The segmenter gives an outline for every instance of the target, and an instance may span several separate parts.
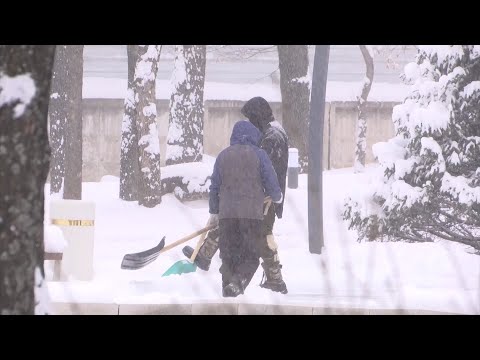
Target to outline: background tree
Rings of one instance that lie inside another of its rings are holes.
[[[363,82],[357,106],[358,112],[356,135],[356,144],[354,158],[354,172],[359,173],[364,171],[366,161],[367,139],[367,135],[368,121],[366,108],[368,96],[370,92],[374,77],[374,57],[384,58],[387,69],[398,69],[399,65],[397,61],[399,56],[410,48],[415,47],[414,45],[387,45],[383,46],[359,45],[366,67],[366,75]]]
[[[363,172],[365,167],[366,150],[367,142],[367,116],[366,111],[367,99],[372,85],[374,74],[374,65],[373,56],[374,56],[372,47],[367,45],[359,45],[366,67],[366,76],[363,83],[360,95],[357,104],[358,114],[356,134],[355,160],[354,165],[354,172]]]
[[[56,51],[49,109],[50,123],[50,138],[52,150],[52,159],[50,171],[51,183],[50,193],[60,193],[63,183],[63,199],[81,199],[82,183],[82,98],[83,76],[83,51],[84,45],[58,45]]]
[[[156,120],[157,113],[156,106],[156,95],[155,86],[161,47],[158,45],[138,45],[137,58],[133,85],[134,91],[135,116],[138,139],[138,160],[140,172],[140,185],[138,190],[139,204],[148,207],[153,207],[161,203],[162,190],[161,185],[160,162],[160,149],[159,138]]]
[[[138,45],[127,45],[128,71],[128,86],[127,93],[124,104],[124,114],[122,122],[121,147],[120,168],[120,198],[129,201],[134,201],[138,200],[138,187],[140,182],[139,178],[138,145],[138,138],[136,126],[134,91],[134,80],[137,57]]]
[[[66,45],[58,45],[56,47],[52,81],[51,84],[51,94],[49,104],[50,145],[51,149],[50,176],[50,194],[60,193],[63,198],[63,185],[65,173],[65,146],[66,124],[67,114],[65,114],[66,107],[62,105],[65,103],[65,99],[61,99],[61,94],[64,98],[64,88],[66,76],[65,55],[65,49]]]
[[[168,165],[201,161],[203,156],[203,135],[204,113],[204,92],[206,57],[206,45],[177,45],[172,78],[173,88],[170,103],[169,128],[167,139],[166,164]]]
[[[55,49],[53,45],[0,45],[0,231],[0,315],[45,313],[40,302],[35,309],[35,285],[42,286],[44,277],[43,263],[44,259],[43,227],[44,219],[44,186],[48,175],[50,150],[48,136],[48,107]]]
[[[299,160],[302,172],[306,171],[308,164],[308,155],[307,151],[308,135],[308,125],[310,102],[310,82],[308,74],[308,70],[309,62],[307,45],[278,45],[279,64],[280,74],[280,87],[282,99],[282,124],[288,135],[292,147],[298,148],[299,152]]]

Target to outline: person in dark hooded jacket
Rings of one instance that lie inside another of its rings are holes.
[[[267,154],[270,159],[275,170],[282,193],[285,194],[287,170],[288,166],[288,138],[285,131],[275,119],[271,108],[266,100],[260,97],[255,97],[246,102],[240,112],[258,129],[262,132],[262,138],[260,142],[260,146]],[[288,292],[284,281],[281,272],[282,265],[280,263],[277,248],[273,235],[273,227],[275,220],[275,214],[278,219],[282,219],[284,199],[279,203],[275,204],[270,209],[263,221],[263,241],[260,245],[259,253],[263,260],[262,266],[264,270],[265,281],[259,286],[278,292],[285,294]],[[216,228],[208,233],[205,241],[196,257],[195,262],[200,269],[208,271],[212,259],[218,249],[218,242],[219,230]],[[194,250],[190,245],[183,248],[184,255],[190,258]]]
[[[259,265],[259,257],[258,250],[263,240],[263,206],[265,197],[269,195],[274,203],[279,203],[283,200],[283,196],[276,173],[266,152],[258,147],[261,137],[260,131],[251,123],[247,121],[239,121],[234,126],[230,141],[230,146],[221,152],[216,159],[211,180],[209,199],[210,225],[219,225],[219,246],[222,263],[220,270],[222,277],[222,293],[224,297],[233,297],[243,294]]]
[[[265,99],[261,97],[254,97],[248,101],[241,110],[241,113],[248,118],[250,122],[254,125],[261,131],[263,135],[259,146],[266,152],[270,159],[276,172],[282,193],[285,194],[288,165],[288,138],[286,133],[282,126],[275,119],[271,107]],[[280,203],[277,203],[272,206],[263,221],[263,241],[259,250],[260,255],[263,260],[262,266],[264,270],[265,281],[259,286],[278,292],[286,294],[288,291],[281,272],[282,265],[280,263],[276,244],[273,234],[273,228],[275,220],[275,216],[281,220],[283,213],[284,198]]]

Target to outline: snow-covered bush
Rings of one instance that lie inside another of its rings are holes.
[[[382,169],[370,190],[360,196],[351,196],[346,203],[344,215],[350,226],[358,231],[359,240],[385,240],[430,241],[437,239],[450,240],[472,246],[475,250],[480,250],[480,57],[480,45],[447,45],[443,46],[420,46],[416,62],[408,64],[402,77],[405,82],[411,85],[411,93],[402,104],[395,107],[392,117],[397,135],[388,141],[374,145],[373,151]]]

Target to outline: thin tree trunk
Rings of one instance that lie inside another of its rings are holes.
[[[120,169],[120,198],[129,201],[134,201],[138,200],[139,173],[138,152],[138,138],[135,119],[134,82],[135,69],[137,58],[137,45],[127,45],[128,69],[128,86],[127,93],[124,104],[124,116],[122,122],[122,131]]]
[[[155,85],[158,67],[158,62],[160,55],[160,46],[156,45],[139,45],[137,62],[135,71],[134,90],[136,114],[136,126],[138,133],[138,139],[139,165],[141,182],[139,191],[139,204],[148,207],[153,207],[161,203],[160,149],[158,132],[156,120],[156,100]]]
[[[65,174],[65,146],[66,124],[67,117],[65,104],[66,100],[65,81],[68,77],[67,70],[65,45],[58,45],[56,48],[55,57],[51,87],[51,94],[49,104],[50,140],[51,151],[50,176],[50,194],[60,193],[63,199],[63,186]]]
[[[373,52],[372,54],[366,45],[359,45],[363,57],[366,65],[366,75],[360,96],[358,98],[358,102],[357,106],[358,112],[358,116],[356,134],[356,142],[355,155],[354,172],[357,173],[363,172],[365,167],[366,149],[367,122],[366,109],[367,100],[373,81],[374,73]]]
[[[63,84],[64,94],[64,98],[60,97],[66,117],[65,158],[65,175],[63,199],[69,199],[80,200],[82,197],[82,98],[83,76],[83,51],[84,45],[65,45],[58,48],[65,52],[62,65],[65,67],[65,78],[58,80]]]
[[[54,59],[55,45],[1,45],[0,50],[0,272],[0,315],[19,314],[35,314],[35,294],[36,276],[38,284],[43,283],[44,273],[43,265],[44,253],[43,237],[44,207],[44,186],[48,175],[50,151],[48,136],[48,106]]]
[[[299,160],[302,172],[306,171],[308,164],[308,154],[307,150],[308,138],[308,130],[310,103],[310,82],[308,76],[308,45],[278,45],[280,77],[280,84],[282,100],[282,124],[288,135],[290,142],[290,146],[297,148],[299,151]]]
[[[206,45],[177,45],[172,81],[174,89],[170,101],[169,131],[167,138],[166,164],[168,165],[201,161],[203,156],[204,91],[206,59]]]

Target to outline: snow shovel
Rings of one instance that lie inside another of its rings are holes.
[[[199,251],[205,240],[206,232],[201,236],[193,253],[189,260],[182,260],[178,261],[171,266],[162,276],[163,277],[171,275],[179,275],[188,273],[195,272],[197,268],[197,266],[194,261]],[[272,201],[270,197],[268,197],[263,201],[267,204],[264,211],[264,216],[268,213]],[[209,222],[206,226],[209,227]]]
[[[200,235],[205,234],[210,230],[214,228],[214,226],[208,226],[178,240],[171,244],[165,246],[165,236],[158,245],[148,250],[142,252],[131,254],[126,254],[123,259],[121,265],[122,269],[132,270],[136,270],[140,269],[144,267],[152,262],[157,259],[160,254],[167,251],[196,237]]]
[[[197,266],[194,261],[205,239],[207,232],[204,232],[201,236],[191,257],[189,260],[181,260],[174,263],[162,276],[163,277],[171,275],[179,275],[187,273],[196,272]],[[209,227],[209,221],[206,226]],[[210,227],[213,228],[215,227]]]

